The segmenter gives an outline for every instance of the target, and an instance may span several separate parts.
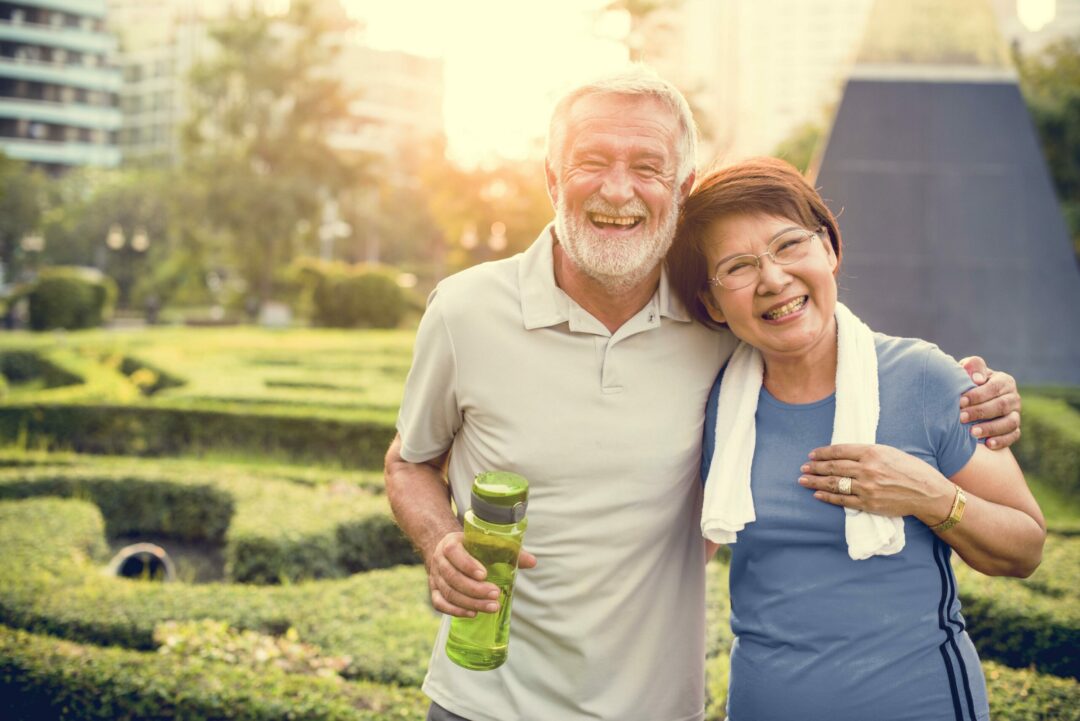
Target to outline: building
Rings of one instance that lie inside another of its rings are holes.
[[[75,166],[115,167],[121,160],[116,142],[122,116],[116,100],[121,82],[120,72],[111,64],[116,42],[105,30],[106,0],[21,0],[0,2],[0,149],[9,156],[24,160],[54,173]]]

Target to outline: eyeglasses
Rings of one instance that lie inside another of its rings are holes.
[[[789,265],[797,262],[805,257],[811,248],[811,239],[820,237],[818,233],[799,228],[784,230],[770,242],[765,252],[759,255],[744,254],[731,257],[718,264],[714,276],[707,280],[710,287],[720,286],[729,290],[741,289],[758,281],[761,271],[761,258],[767,256],[777,265]]]

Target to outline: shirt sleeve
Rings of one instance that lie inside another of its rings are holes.
[[[929,443],[935,454],[939,470],[947,477],[951,477],[968,463],[975,451],[978,441],[970,434],[970,424],[962,424],[959,418],[960,410],[959,401],[961,394],[975,386],[966,371],[951,357],[935,346],[928,344],[922,382],[923,420]]]
[[[443,305],[436,288],[429,297],[427,308],[420,322],[415,341],[412,365],[407,378],[396,426],[402,440],[401,457],[409,462],[418,463],[435,458],[449,449],[461,425],[461,412],[458,404],[457,383],[457,366],[452,337],[445,321]]]
[[[707,478],[715,448],[715,442],[716,426],[718,418],[718,400],[722,378],[726,367],[726,362],[714,382],[709,394],[706,407],[706,416],[704,426],[702,444],[702,454],[700,472],[701,481],[703,486]]]

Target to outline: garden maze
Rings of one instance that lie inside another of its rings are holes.
[[[429,605],[424,569],[389,514],[379,469],[409,359],[411,334],[401,332],[162,331],[125,335],[90,332],[51,338],[14,334],[1,339],[0,462],[0,719],[422,719],[428,704],[419,690],[439,619]],[[995,721],[1080,720],[1080,501],[1080,414],[1068,399],[1025,399],[1025,447],[1019,450],[1052,528],[1042,567],[1028,580],[985,578],[957,564],[965,616],[984,661]],[[107,572],[111,544],[144,540],[208,549],[221,560],[220,579],[205,583],[179,562],[178,582],[121,579]],[[730,640],[725,562],[713,562],[709,577],[708,718],[722,720]]]

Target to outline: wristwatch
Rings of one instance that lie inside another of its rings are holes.
[[[963,490],[958,486],[956,486],[956,492],[950,512],[947,518],[940,523],[930,527],[930,530],[936,533],[944,532],[952,528],[960,522],[962,518],[966,504],[966,496]]]

